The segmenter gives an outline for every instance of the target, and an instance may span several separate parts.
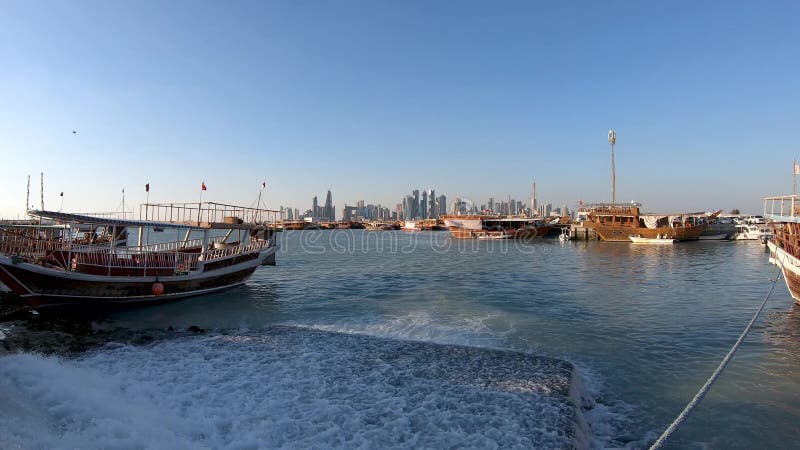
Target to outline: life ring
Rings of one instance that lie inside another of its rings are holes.
[[[152,291],[153,295],[159,296],[163,294],[164,292],[164,285],[157,281],[152,285]]]

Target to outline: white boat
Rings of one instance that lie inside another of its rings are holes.
[[[635,244],[641,244],[664,245],[671,245],[678,241],[676,239],[665,236],[658,235],[656,238],[645,238],[638,236],[629,236],[629,239]]]
[[[772,233],[766,231],[763,227],[756,224],[750,224],[742,223],[735,226],[736,232],[733,238],[735,240],[760,240],[758,241],[766,240],[772,237]]]
[[[510,234],[502,233],[503,232],[496,233],[489,232],[485,233],[478,233],[474,235],[478,239],[487,240],[504,239],[508,239],[512,237]]]
[[[420,231],[422,230],[418,222],[414,221],[404,221],[401,230],[406,231]]]
[[[562,232],[559,236],[559,240],[563,242],[568,241],[571,239],[570,233],[570,229],[568,228],[562,228]]]

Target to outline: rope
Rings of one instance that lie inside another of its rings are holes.
[[[656,450],[661,448],[682,423],[686,420],[689,415],[703,399],[726,367],[738,349],[762,311],[782,274],[782,268],[780,264],[776,264],[779,268],[778,274],[772,282],[772,284],[765,298],[740,336],[714,372],[693,398],[670,425],[655,442],[650,448],[650,450]]]

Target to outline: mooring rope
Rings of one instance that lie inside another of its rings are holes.
[[[701,402],[728,364],[749,332],[762,311],[782,274],[782,267],[780,263],[776,261],[779,270],[765,298],[740,336],[714,372],[693,398],[670,425],[655,442],[650,446],[650,450],[660,449],[695,408]]]

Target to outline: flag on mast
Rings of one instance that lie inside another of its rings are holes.
[[[793,166],[793,174],[796,175],[800,175],[800,164],[799,164],[795,162]]]
[[[266,188],[266,181],[263,181],[261,187],[262,190]]]
[[[204,182],[201,182],[201,189],[202,191],[206,191],[207,190],[206,186]]]
[[[150,187],[149,183],[146,183],[145,187],[145,191],[148,193],[149,193]]]
[[[62,197],[63,197],[64,193],[62,191],[59,196]]]

